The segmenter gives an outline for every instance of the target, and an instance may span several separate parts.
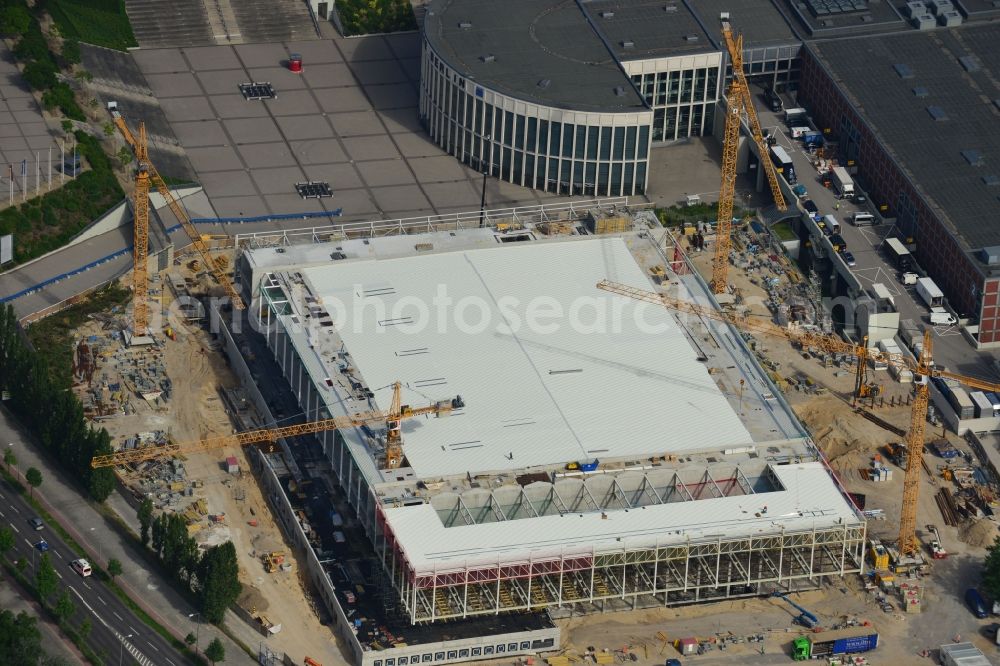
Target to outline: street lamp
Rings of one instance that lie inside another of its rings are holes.
[[[196,622],[196,641],[195,646],[196,650],[196,654],[199,654],[200,634],[200,619],[201,615],[200,612],[197,612],[188,614],[188,617],[192,619],[196,617],[199,619]]]
[[[120,645],[120,653],[119,666],[121,666],[123,662],[123,654],[125,641],[132,638],[134,634],[129,634],[122,639],[121,638]]]
[[[103,555],[100,540],[96,539],[96,527],[90,527],[89,530],[91,533],[91,537],[92,541],[96,541],[99,555],[97,565],[100,566],[103,561]]]
[[[480,229],[485,226],[486,187],[487,181],[488,171],[491,165],[492,159],[492,151],[491,136],[487,134],[484,138],[485,143],[483,152],[485,158],[486,147],[489,145],[490,155],[487,159],[487,162],[482,171],[483,177],[481,199],[480,224]]]

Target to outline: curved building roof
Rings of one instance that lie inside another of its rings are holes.
[[[429,6],[424,23],[424,36],[437,55],[460,74],[496,92],[529,102],[569,110],[593,112],[643,112],[648,108],[618,63],[610,47],[598,33],[575,0],[437,0]]]

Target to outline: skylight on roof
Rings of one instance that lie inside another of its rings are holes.
[[[931,116],[935,121],[944,121],[948,120],[947,114],[945,112],[942,107],[936,106],[928,106],[926,109]]]
[[[906,64],[899,63],[901,64],[894,64],[893,67],[896,72],[902,79],[906,79],[913,78],[913,73],[910,67]]]

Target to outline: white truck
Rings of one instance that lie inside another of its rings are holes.
[[[835,166],[831,171],[831,181],[838,193],[843,198],[852,198],[854,195],[854,184],[852,179],[845,168],[840,166]]]
[[[942,308],[944,298],[943,294],[931,278],[927,277],[917,279],[916,290],[918,294],[924,302],[930,308]]]

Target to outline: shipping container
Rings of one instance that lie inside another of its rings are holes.
[[[806,121],[808,114],[805,108],[792,108],[790,109],[786,109],[784,113],[784,118],[786,125],[791,126],[800,124],[804,125],[809,124]]]
[[[948,396],[949,402],[955,411],[958,418],[962,420],[974,418],[975,414],[975,406],[965,389],[960,387],[956,387],[951,389],[950,395]]]
[[[979,391],[969,393],[970,400],[972,400],[975,408],[975,418],[993,418],[993,406],[991,402],[987,397],[984,392]]]

